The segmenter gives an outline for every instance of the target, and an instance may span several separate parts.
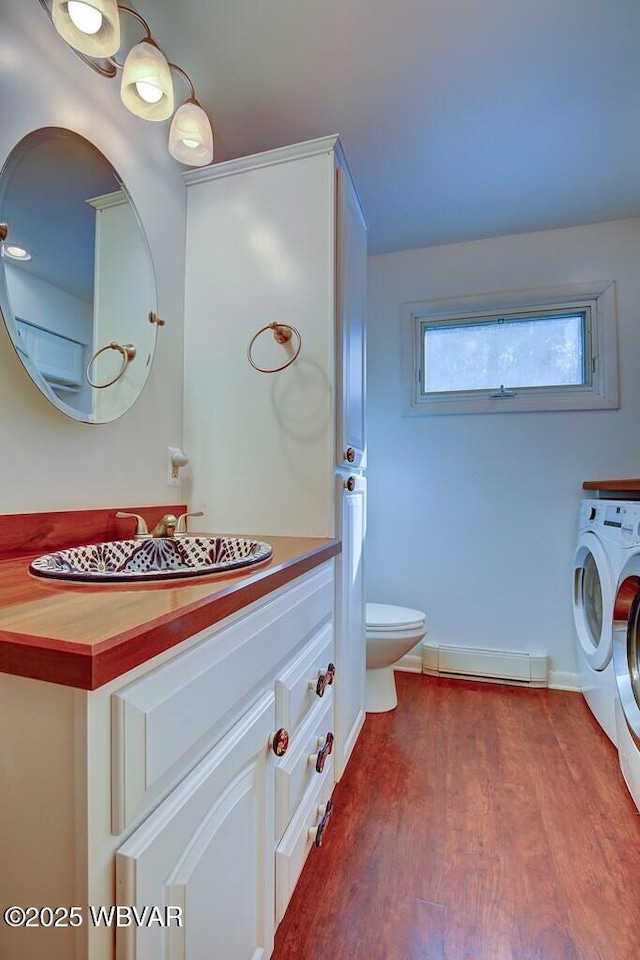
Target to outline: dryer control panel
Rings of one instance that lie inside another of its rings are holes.
[[[621,503],[611,503],[604,506],[603,525],[605,527],[620,529],[623,525],[624,507]]]

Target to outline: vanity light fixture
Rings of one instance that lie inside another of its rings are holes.
[[[167,59],[150,35],[132,48],[127,56],[123,67],[121,85],[121,97],[124,104],[132,113],[145,119],[155,121],[167,120],[172,114],[174,109],[174,97],[173,82]]]
[[[214,153],[213,132],[209,118],[197,100],[192,82],[182,68],[170,62],[152,36],[148,23],[136,10],[114,0],[40,0],[60,35],[102,76],[112,77],[121,70],[121,98],[125,106],[135,115],[147,120],[158,121],[169,119],[174,113],[174,89],[172,71],[180,73],[190,87],[190,96],[176,111],[170,128],[168,149],[173,158],[188,166],[203,166],[212,162]],[[120,16],[123,12],[133,16],[144,28],[146,36],[132,47],[122,63],[114,58],[121,45]]]
[[[175,159],[184,164],[201,166],[210,163],[213,158],[213,136],[209,119],[195,97],[195,91],[192,83],[187,74],[177,65],[170,65],[181,73],[190,86],[190,97],[176,110],[171,124],[169,136],[169,152]]]
[[[51,11],[52,20],[59,34],[73,47],[88,56],[99,57],[111,57],[118,51],[120,44],[120,24],[117,0],[52,0]]]

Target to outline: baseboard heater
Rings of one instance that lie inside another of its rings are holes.
[[[536,687],[548,687],[548,657],[544,655],[532,655],[524,653],[422,644],[423,672],[433,675]]]

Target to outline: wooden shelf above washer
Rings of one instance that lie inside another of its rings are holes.
[[[606,480],[584,481],[581,487],[585,490],[602,490],[609,491],[632,492],[640,493],[640,479],[620,479],[616,480]]]

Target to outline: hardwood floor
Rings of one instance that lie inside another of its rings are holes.
[[[334,813],[321,848],[312,850],[288,910],[277,933],[273,960],[636,960],[640,955],[640,818],[620,775],[616,753],[579,694],[440,679],[398,672],[399,707],[389,714],[369,714],[349,767],[334,793]]]

